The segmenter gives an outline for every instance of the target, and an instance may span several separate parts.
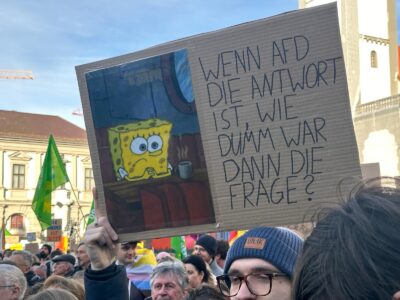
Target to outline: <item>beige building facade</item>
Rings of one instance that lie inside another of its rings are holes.
[[[346,67],[349,93],[354,125],[358,146],[360,160],[362,164],[378,166],[370,170],[368,177],[377,175],[392,176],[400,176],[400,108],[398,50],[396,12],[396,0],[299,0],[299,8],[310,7],[337,1],[343,51]]]
[[[92,202],[91,190],[94,184],[93,179],[91,161],[85,131],[71,123],[56,116],[42,115],[0,110],[0,212],[2,220],[6,225],[7,230],[14,236],[14,241],[18,240],[21,243],[26,243],[29,237],[36,236],[36,242],[40,244],[46,241],[46,231],[42,232],[38,221],[31,207],[32,201],[47,148],[49,136],[53,135],[67,171],[70,181],[52,193],[52,218],[62,220],[62,234],[68,237],[72,245],[81,239]]]

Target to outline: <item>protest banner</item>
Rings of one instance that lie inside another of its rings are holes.
[[[37,254],[39,251],[39,244],[37,243],[27,243],[29,244],[25,244],[25,250],[31,252],[33,254]]]
[[[367,180],[373,178],[380,177],[381,175],[380,171],[380,167],[379,163],[363,163],[365,164],[360,164],[362,176],[364,180]]]
[[[15,235],[16,236],[12,235],[9,235],[11,236],[6,236],[5,238],[6,244],[15,244],[19,243],[20,239],[20,237]]]
[[[59,242],[62,235],[62,219],[52,219],[51,222],[51,226],[47,228],[47,242]]]
[[[27,235],[27,240],[28,242],[32,242],[36,241],[36,232],[28,232]]]
[[[336,4],[329,4],[285,14],[175,41],[130,54],[76,67],[101,210],[107,213],[110,222],[124,241],[211,231],[244,229],[262,224],[275,226],[305,222],[320,203],[337,201],[337,185],[341,181],[341,191],[345,192],[354,182],[343,178],[360,178],[360,167],[351,116],[339,29]]]

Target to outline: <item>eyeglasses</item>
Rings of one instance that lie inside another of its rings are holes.
[[[258,296],[265,296],[270,294],[272,289],[272,279],[276,277],[288,277],[288,275],[283,273],[260,273],[258,274],[248,274],[244,276],[228,275],[222,275],[217,277],[218,286],[220,290],[223,295],[228,297],[232,297],[237,295],[241,287],[243,280],[244,280],[251,294]]]

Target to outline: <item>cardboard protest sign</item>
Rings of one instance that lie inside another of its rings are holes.
[[[52,224],[51,226],[47,228],[47,242],[58,242],[60,239],[62,235],[62,219],[52,219]]]
[[[367,180],[373,178],[379,177],[381,176],[380,169],[380,164],[378,163],[366,163],[364,164],[360,164],[362,176],[363,180]]]
[[[37,254],[39,251],[39,244],[37,243],[27,243],[29,244],[25,244],[25,250],[31,252],[33,254]]]
[[[11,236],[6,236],[5,238],[6,244],[16,244],[20,242],[20,238],[19,236],[9,235]]]
[[[27,241],[32,242],[36,241],[36,232],[28,232],[27,235]]]
[[[359,161],[351,117],[337,15],[336,4],[331,4],[294,12],[176,41],[126,55],[76,67],[97,187],[103,210],[107,212],[110,221],[123,240],[140,239],[210,231],[249,228],[260,224],[281,225],[305,222],[311,209],[322,202],[336,201],[337,184],[344,178],[360,177]],[[343,183],[341,188],[344,192],[350,183]]]

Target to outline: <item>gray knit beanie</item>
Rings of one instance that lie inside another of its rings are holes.
[[[226,275],[233,261],[243,258],[260,258],[272,264],[282,272],[292,276],[297,259],[301,251],[303,244],[302,238],[295,233],[286,228],[274,227],[258,227],[248,231],[236,240],[229,250],[227,256],[224,269]]]

